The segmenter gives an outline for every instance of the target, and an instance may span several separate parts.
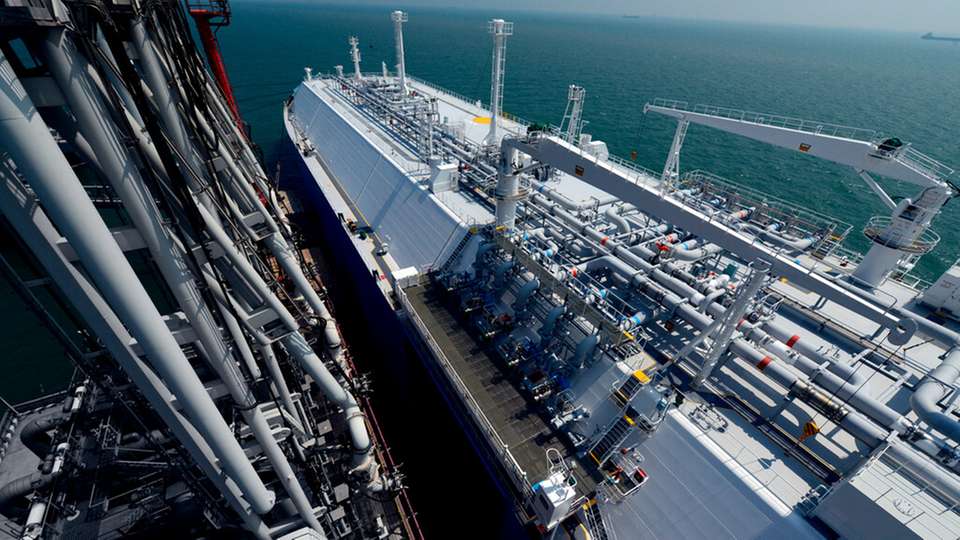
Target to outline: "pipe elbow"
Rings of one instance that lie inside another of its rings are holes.
[[[949,416],[939,409],[938,402],[944,394],[946,389],[941,381],[929,377],[920,383],[910,397],[909,402],[912,409],[928,426],[955,441],[960,441],[960,423]]]

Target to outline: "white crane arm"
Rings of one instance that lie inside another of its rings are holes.
[[[943,178],[953,173],[951,169],[905,145],[892,147],[879,140],[872,140],[877,133],[871,131],[782,117],[708,106],[687,107],[685,103],[658,99],[645,105],[644,112],[653,112],[713,128],[852,167],[858,171],[864,171],[925,187],[945,185]]]

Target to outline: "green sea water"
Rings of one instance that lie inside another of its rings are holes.
[[[515,35],[508,39],[504,107],[508,112],[539,123],[559,123],[565,107],[567,87],[571,82],[586,87],[585,130],[606,141],[611,151],[627,158],[635,150],[639,164],[660,171],[676,126],[672,120],[642,113],[643,103],[664,97],[873,129],[900,138],[945,163],[960,165],[960,146],[955,131],[960,115],[960,48],[947,43],[920,40],[918,34],[601,16],[476,10],[410,8],[405,33],[407,71],[472,98],[488,101],[491,56],[486,21],[499,15],[515,22]],[[382,61],[394,65],[393,36],[388,7],[234,2],[233,24],[219,34],[241,109],[270,161],[282,127],[278,102],[298,82],[306,65],[318,72],[332,72],[335,64],[350,66],[347,37],[354,34],[360,38],[364,71],[380,71]],[[870,216],[889,214],[853,170],[697,126],[690,127],[680,164],[684,170],[704,169],[853,224],[848,245],[863,252],[869,245],[859,230]],[[933,226],[943,237],[940,249],[919,262],[917,274],[932,280],[960,255],[960,209],[952,202]],[[920,188],[883,182],[892,195],[914,196]]]

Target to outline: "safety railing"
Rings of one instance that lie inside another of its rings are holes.
[[[474,98],[470,98],[462,94],[445,88],[426,80],[406,73],[406,78],[431,89],[438,92],[470,104],[477,104],[478,100]],[[481,108],[488,110],[485,106],[481,104]]]
[[[910,253],[919,254],[924,254],[928,253],[936,247],[940,240],[939,234],[929,228],[924,230],[919,236],[908,243],[895,242],[889,239],[885,239],[883,233],[889,228],[893,221],[890,216],[875,216],[869,219],[863,230],[863,234],[869,239],[879,244]]]
[[[687,102],[671,99],[657,98],[652,102],[653,106],[682,111],[715,116],[751,123],[801,131],[809,133],[865,141],[874,141],[878,136],[878,132],[874,130],[784,116],[703,104],[698,104],[691,108]]]
[[[952,176],[955,170],[929,156],[918,151],[908,146],[897,155],[896,159],[901,163],[921,174],[935,180],[946,178]]]
[[[490,110],[489,105],[478,99],[469,97],[418,77],[407,74],[407,78],[415,82],[447,96],[460,100],[468,104],[477,105],[483,110],[489,112]],[[525,127],[532,125],[533,123],[524,118],[505,111],[501,111],[500,116],[505,119]]]
[[[608,161],[629,171],[638,175],[638,181],[642,177],[647,177],[643,179],[648,183],[654,184],[659,182],[660,174],[655,172],[632,161],[627,160],[615,154],[610,154],[608,157]]]
[[[697,189],[701,191],[700,197],[704,199],[716,196],[720,196],[734,202],[737,207],[730,210],[752,207],[767,214],[766,218],[781,221],[791,229],[780,231],[810,236],[823,237],[833,235],[836,241],[842,241],[852,228],[850,224],[827,215],[786,200],[732,181],[706,171],[695,170],[684,174],[679,181],[674,182],[671,188],[675,191],[682,191],[690,189]]]
[[[499,435],[439,345],[432,336],[425,323],[413,307],[405,291],[400,287],[396,287],[395,291],[403,309],[423,339],[434,358],[438,363],[474,419],[481,431],[491,444],[493,450],[504,466],[518,490],[526,497],[531,494],[531,487],[526,473],[511,453],[508,446]]]

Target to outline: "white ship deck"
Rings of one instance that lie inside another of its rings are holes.
[[[714,373],[714,381],[738,393],[759,418],[751,423],[730,407],[713,406],[717,426],[692,422],[689,417],[700,400],[694,395],[643,448],[655,482],[610,511],[618,532],[639,531],[639,536],[657,538],[714,537],[747,538],[799,538],[816,536],[807,526],[797,528],[797,506],[811,490],[823,482],[760,429],[767,416],[782,430],[799,436],[805,422],[816,418],[822,434],[801,443],[822,456],[828,456],[825,468],[843,476],[863,459],[865,450],[851,437],[808,406],[794,399],[779,416],[780,404],[757,390],[772,383],[754,373],[751,367],[734,358]],[[307,81],[299,92],[309,92],[337,111],[347,125],[368,140],[384,158],[403,170],[424,194],[455,216],[462,226],[492,222],[492,211],[466,193],[451,191],[432,196],[426,183],[428,171],[415,155],[345,101],[328,79]],[[916,336],[882,367],[861,362],[858,368],[868,379],[861,392],[867,392],[908,417],[913,417],[907,400],[910,387],[939,362],[943,347]],[[475,120],[490,113],[455,95],[416,80],[410,83],[416,91],[437,98],[440,118],[452,124],[462,123],[466,137],[475,143],[483,140],[489,125]],[[879,325],[829,302],[815,310],[842,330],[869,343]],[[802,324],[781,312],[776,316],[802,339],[833,353],[839,362],[851,363],[860,351],[837,349],[823,329]],[[332,175],[315,160],[316,175],[327,198],[339,199],[335,206],[354,219],[368,222]],[[605,198],[607,194],[573,177],[564,174],[555,188],[577,203]],[[385,274],[400,271],[402,267],[392,256],[372,257],[377,242],[390,242],[390,231],[377,230],[372,244],[358,244],[358,249],[379,264]],[[776,291],[799,307],[813,310],[820,297],[787,283],[777,283]],[[902,284],[888,280],[882,291],[898,299],[898,305],[908,305],[918,292]],[[670,354],[681,346],[686,330],[680,327],[673,335],[655,336],[663,353]],[[948,508],[937,515],[928,512],[916,517],[917,521],[932,520],[928,530],[941,530],[933,524],[957,517]],[[618,164],[626,173],[654,184],[657,180],[626,164]],[[504,130],[518,134],[526,128],[511,120],[504,120]],[[600,385],[584,390],[576,399],[588,401]],[[922,491],[910,495],[919,499],[937,499]],[[689,515],[675,511],[680,504],[690,505]],[[803,255],[805,264],[823,264]],[[484,403],[483,396],[473,396],[477,402]],[[897,470],[885,474],[895,478]],[[601,387],[608,393],[609,383]]]

